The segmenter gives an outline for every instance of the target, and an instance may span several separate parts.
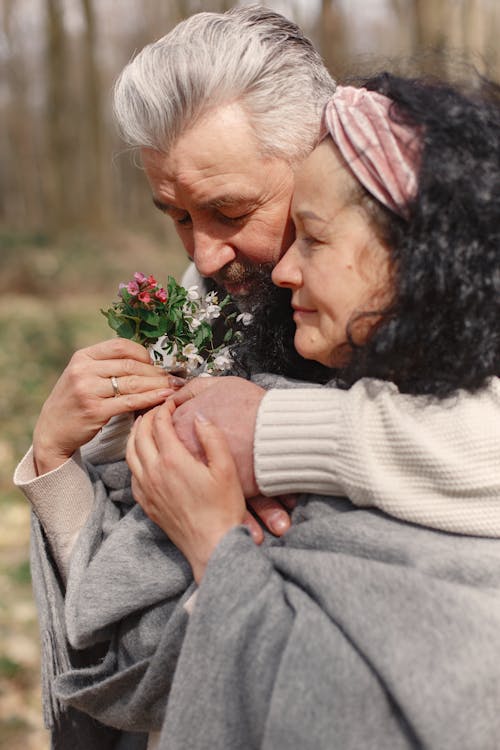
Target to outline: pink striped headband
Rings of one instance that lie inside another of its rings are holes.
[[[384,95],[362,88],[338,86],[333,96],[326,105],[324,113],[324,125],[355,176],[370,193],[391,210],[403,217],[407,216],[407,204],[417,193],[417,174],[420,161],[421,143],[419,129],[394,122],[388,114],[392,101]]]

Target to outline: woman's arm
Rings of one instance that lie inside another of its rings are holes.
[[[327,495],[345,495],[359,506],[374,506],[401,519],[449,531],[484,536],[500,536],[500,380],[494,377],[487,386],[473,394],[463,391],[445,400],[433,400],[401,394],[394,385],[386,382],[364,379],[346,391],[330,388],[269,391],[261,401],[257,416],[254,447],[256,477],[261,492],[272,495],[287,492],[320,492]]]
[[[346,496],[359,506],[375,506],[396,517],[440,529],[483,536],[500,536],[500,379],[494,378],[481,390],[473,394],[464,391],[444,400],[401,394],[393,384],[369,379],[361,380],[347,391],[331,387],[274,387],[268,391],[240,378],[224,378],[206,392],[195,392],[196,381],[190,386],[195,398],[184,401],[184,389],[173,397],[180,405],[174,417],[175,428],[188,446],[193,444],[193,417],[199,409],[225,432],[247,498],[258,491],[273,496],[291,493],[310,492]]]

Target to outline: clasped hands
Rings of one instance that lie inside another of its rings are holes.
[[[245,497],[252,496],[248,504],[271,531],[279,536],[288,529],[290,522],[288,514],[277,500],[258,495],[253,468],[253,437],[257,410],[264,392],[262,388],[239,378],[226,377],[218,379],[201,378],[191,381],[162,405],[150,411],[136,420],[127,448],[127,461],[131,469],[133,494],[148,516],[163,529],[190,562],[196,580],[200,580],[209,558],[220,540],[229,529],[242,523],[248,526],[255,541],[259,544],[263,539],[262,528],[246,508]],[[286,507],[293,507],[293,498],[282,498]]]

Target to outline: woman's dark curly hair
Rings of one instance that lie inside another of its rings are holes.
[[[347,386],[364,376],[393,381],[402,392],[444,397],[461,388],[473,391],[483,386],[488,377],[500,374],[500,106],[499,87],[482,79],[475,90],[465,93],[448,84],[404,78],[384,73],[365,82],[364,87],[384,94],[394,102],[390,114],[394,120],[422,127],[423,146],[418,181],[418,193],[410,205],[408,222],[384,210],[385,218],[380,222],[381,211],[375,211],[374,221],[391,251],[396,270],[394,303],[383,314],[382,322],[366,344],[357,347],[354,341],[351,363],[340,375]]]
[[[500,374],[500,106],[499,87],[482,78],[475,89],[467,92],[446,83],[400,77],[384,73],[365,81],[362,85],[385,95],[393,101],[390,114],[392,119],[422,128],[423,140],[417,195],[409,206],[409,220],[400,218],[381,205],[360,186],[359,199],[373,221],[375,229],[391,250],[395,271],[395,298],[367,342],[358,346],[348,329],[353,352],[349,365],[341,371],[329,370],[315,363],[308,363],[292,350],[293,323],[284,298],[289,299],[288,290],[266,291],[267,301],[256,316],[256,324],[246,347],[247,356],[251,350],[254,363],[259,359],[275,371],[302,379],[323,382],[334,377],[346,388],[362,377],[372,377],[394,382],[402,392],[446,397],[461,388],[473,391],[483,386],[489,377]],[[349,328],[354,331],[355,318]]]

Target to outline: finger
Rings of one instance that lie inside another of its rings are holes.
[[[216,425],[211,422],[201,413],[197,412],[195,416],[195,427],[196,433],[204,451],[207,461],[209,467],[217,467],[224,471],[232,471],[234,468],[234,474],[237,475],[236,467],[226,439],[224,433]]]
[[[194,389],[191,384],[188,384],[183,387],[170,396],[169,400],[177,407],[196,396],[196,393]]]
[[[134,423],[127,442],[126,453],[126,461],[133,476],[140,480],[142,476],[142,465],[137,455],[136,446],[136,435],[139,423],[143,417],[139,416]]]
[[[173,387],[180,388],[186,384],[185,380],[169,373],[165,370],[150,363],[146,364],[129,358],[120,359],[92,360],[92,371],[96,374],[104,378],[108,378],[112,376],[119,377],[131,376],[136,377],[151,377],[161,379],[165,379],[168,384]],[[86,368],[90,368],[89,363]]]
[[[193,379],[171,397],[171,400],[178,406],[193,398],[200,393],[210,387],[216,384],[220,379],[216,377],[199,377]]]
[[[186,448],[180,441],[175,431],[172,420],[172,415],[175,410],[175,406],[169,399],[155,411],[154,420],[154,433],[159,452],[164,456],[168,453],[177,455],[186,453],[190,455]]]
[[[130,449],[126,454],[130,456],[132,463],[131,468],[141,482],[148,477],[150,478],[157,473],[159,455],[154,426],[154,410],[151,410],[137,419],[131,436]]]
[[[136,360],[147,364],[150,363],[150,355],[146,348],[139,344],[130,340],[119,337],[100,342],[80,351],[90,358],[98,360],[113,359],[124,359],[129,357]]]
[[[269,531],[275,535],[280,536],[288,530],[291,524],[289,515],[284,509],[282,505],[274,498],[265,497],[262,494],[248,500],[247,503]]]
[[[260,525],[257,520],[253,517],[248,510],[245,512],[245,516],[242,523],[249,529],[252,539],[258,546],[263,542],[264,538],[264,533]]]
[[[278,499],[283,505],[287,510],[293,510],[297,505],[297,495],[293,494],[288,494],[286,495],[281,495]]]
[[[122,377],[115,375],[107,377],[100,377],[95,384],[96,391],[95,395],[105,398],[115,396],[134,395],[156,390],[169,390],[170,394],[174,392],[170,384],[169,379],[164,376],[144,377],[135,375]]]
[[[127,394],[119,396],[100,399],[99,410],[99,417],[102,424],[106,423],[112,417],[120,414],[132,412],[149,410],[163,403],[167,397],[171,395],[172,389],[160,389],[154,391],[138,394]]]

